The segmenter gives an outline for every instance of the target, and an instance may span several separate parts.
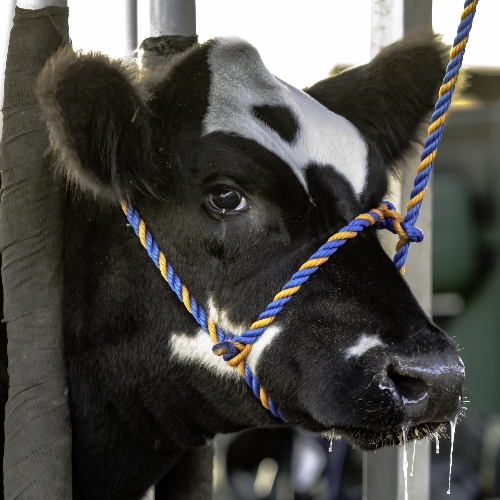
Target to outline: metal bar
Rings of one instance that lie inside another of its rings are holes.
[[[372,57],[383,47],[393,42],[402,36],[411,32],[432,27],[432,0],[372,0],[372,24],[371,53]],[[403,448],[389,448],[373,453],[364,453],[363,462],[363,500],[404,500],[403,455]],[[426,236],[425,244],[413,245],[407,265],[405,277],[417,299],[427,314],[431,316],[432,278],[431,242],[432,194],[429,186],[418,224]],[[426,440],[417,444],[413,477],[408,477],[408,490],[409,500],[428,500],[430,496],[430,442]],[[393,200],[400,211],[404,210],[409,197],[416,169],[419,163],[419,154],[415,153],[415,158],[408,162],[408,166],[402,173],[402,178],[400,183],[392,179],[390,191],[394,193]],[[392,257],[394,250],[394,240],[390,240],[390,245],[385,245]],[[414,448],[410,446],[408,452],[410,458]]]
[[[131,59],[134,55],[138,47],[138,21],[137,0],[126,0],[125,11],[125,22],[126,58]]]
[[[67,7],[67,0],[17,0],[17,7],[30,10],[36,10],[51,6],[56,7]]]
[[[150,0],[150,37],[156,37],[168,35],[191,37],[196,35],[196,15],[195,0]]]

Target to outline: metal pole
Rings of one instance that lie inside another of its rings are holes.
[[[132,59],[138,47],[138,23],[137,0],[126,0],[125,13],[125,21],[126,55],[126,59]]]
[[[67,0],[17,0],[17,5],[19,8],[31,10],[36,10],[48,7],[67,7]]]
[[[146,69],[153,70],[165,62],[174,54],[185,50],[197,42],[196,27],[196,15],[195,0],[150,0],[150,37],[141,42],[142,58],[142,64]],[[155,488],[151,487],[142,500],[155,500]]]
[[[142,64],[145,69],[153,70],[166,62],[172,55],[186,50],[197,42],[196,29],[196,15],[195,0],[150,0],[150,37],[141,42]]]
[[[177,36],[190,37],[196,35],[196,15],[195,0],[150,0],[150,37],[169,36]]]
[[[411,32],[432,27],[432,0],[372,0],[372,24],[371,53],[372,57],[383,47],[393,42],[402,36]],[[404,500],[403,455],[403,448],[387,448],[380,451],[364,453],[363,462],[363,500]],[[406,269],[405,277],[414,294],[427,314],[431,316],[432,279],[431,240],[432,195],[430,185],[419,219],[419,226],[427,236],[424,244],[412,246]],[[414,470],[413,477],[408,476],[408,490],[409,500],[430,500],[430,442],[424,439],[416,447]],[[416,169],[419,163],[419,154],[415,154],[415,158],[410,161],[402,173],[401,183],[392,180],[391,190],[394,194],[393,199],[400,211],[404,210],[409,197]],[[391,240],[386,246],[392,256],[395,240]],[[407,451],[410,457],[414,446],[410,446]]]

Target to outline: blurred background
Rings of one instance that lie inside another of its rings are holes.
[[[434,281],[433,310],[434,320],[456,338],[467,370],[465,391],[469,402],[467,415],[458,426],[451,494],[446,495],[449,463],[449,440],[441,440],[439,454],[432,454],[432,499],[471,500],[500,499],[500,110],[500,52],[497,48],[497,23],[500,18],[500,1],[483,0],[479,5],[464,63],[468,70],[468,80],[453,105],[436,162],[434,181],[433,277]],[[371,0],[309,0],[307,4],[282,0],[197,0],[197,30],[200,41],[226,34],[241,36],[256,46],[270,70],[284,80],[298,87],[304,87],[326,76],[334,66],[350,66],[368,62],[370,55]],[[361,454],[341,441],[330,442],[298,430],[259,430],[218,438],[215,471],[215,500],[307,500],[361,500]],[[123,0],[70,0],[70,35],[76,49],[97,50],[115,57],[127,57],[124,32],[125,9]],[[433,26],[448,44],[453,41],[464,0],[433,0]],[[1,0],[0,5],[0,102],[3,102],[3,76],[13,1]],[[139,41],[149,36],[148,0],[139,0]]]

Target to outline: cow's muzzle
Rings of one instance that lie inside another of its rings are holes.
[[[386,384],[404,411],[408,425],[414,425],[430,422],[447,422],[453,420],[461,408],[461,395],[465,374],[464,365],[456,353],[406,357],[398,354],[390,359],[386,372]]]

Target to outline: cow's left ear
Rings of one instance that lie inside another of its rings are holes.
[[[129,199],[135,189],[155,195],[156,168],[151,143],[151,117],[136,80],[134,70],[101,54],[95,53],[86,54],[76,53],[69,47],[64,47],[48,61],[37,82],[36,92],[49,129],[51,146],[59,158],[58,168],[68,180],[83,189],[108,198]]]
[[[437,96],[437,91],[445,73],[446,48],[434,34],[425,32],[405,38],[385,48],[368,64],[350,69],[319,82],[304,90],[310,95],[332,111],[345,117],[357,127],[361,133],[376,144],[387,165],[394,165],[408,149],[413,141],[421,140],[421,126],[432,110]]]

